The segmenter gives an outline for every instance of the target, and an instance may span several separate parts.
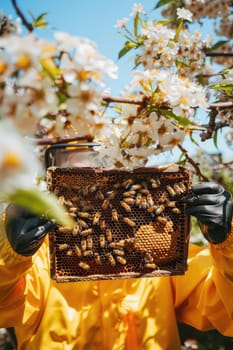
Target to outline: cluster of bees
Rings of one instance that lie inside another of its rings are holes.
[[[137,230],[140,224],[140,220],[138,220],[138,215],[146,215],[148,221],[157,221],[163,225],[170,223],[173,227],[173,223],[169,212],[179,216],[182,212],[177,204],[181,197],[186,194],[188,189],[184,181],[175,182],[172,184],[161,184],[159,177],[146,177],[137,179],[131,178],[113,183],[110,190],[103,183],[96,183],[93,185],[67,185],[64,183],[54,189],[61,203],[65,205],[70,216],[75,219],[75,224],[72,230],[68,231],[66,227],[60,226],[57,228],[58,232],[68,234],[72,239],[66,243],[61,243],[57,245],[57,249],[68,256],[76,256],[80,259],[78,264],[81,269],[86,271],[90,270],[94,262],[96,266],[110,264],[111,267],[127,265],[127,258],[134,249],[137,238]],[[153,270],[157,268],[152,255],[147,252],[141,255],[140,268]]]

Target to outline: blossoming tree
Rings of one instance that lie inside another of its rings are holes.
[[[11,0],[27,33],[20,31],[19,20],[14,24],[7,15],[0,14],[0,143],[1,147],[0,164],[0,189],[3,198],[15,201],[39,212],[49,211],[50,215],[67,224],[67,218],[54,198],[43,195],[32,187],[40,166],[39,156],[46,145],[61,141],[70,141],[88,134],[100,145],[99,151],[105,164],[112,167],[123,167],[129,169],[150,164],[150,158],[172,151],[176,147],[180,153],[179,162],[189,163],[200,178],[205,178],[185,147],[185,143],[188,137],[196,146],[195,134],[203,141],[211,139],[216,143],[218,131],[227,127],[228,144],[232,143],[233,136],[232,101],[233,94],[232,43],[232,16],[230,11],[232,4],[227,1],[193,0],[160,0],[155,3],[155,20],[148,17],[142,4],[134,4],[131,17],[118,20],[115,26],[125,39],[123,47],[119,52],[119,59],[129,53],[134,54],[134,65],[131,81],[120,96],[112,96],[107,92],[106,77],[117,79],[117,67],[112,61],[100,54],[95,44],[86,38],[81,38],[62,32],[55,33],[53,42],[43,40],[34,33],[34,28],[46,25],[44,14],[34,19],[32,23],[28,22],[15,0]],[[208,35],[202,39],[201,28],[206,18],[213,20],[214,39]],[[205,118],[200,121],[197,117],[201,110]]]

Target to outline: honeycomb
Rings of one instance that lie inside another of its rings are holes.
[[[47,169],[47,182],[48,190],[56,194],[61,202],[66,206],[68,213],[76,220],[72,231],[62,226],[57,226],[49,233],[51,277],[58,282],[64,282],[160,276],[165,276],[185,273],[187,266],[187,256],[189,236],[189,218],[185,213],[185,205],[182,198],[190,192],[191,183],[189,171],[185,168],[177,166],[166,166],[162,167],[153,167],[139,168],[132,171],[117,169],[78,167],[69,168],[51,167]]]

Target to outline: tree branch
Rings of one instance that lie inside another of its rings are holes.
[[[12,4],[17,14],[21,19],[23,24],[28,30],[30,32],[34,31],[33,30],[33,27],[31,23],[29,23],[22,12],[18,6],[17,2],[15,1],[17,0],[12,0]]]
[[[107,96],[103,96],[103,101],[107,103],[112,103],[110,102],[116,103],[120,103],[137,104],[141,105],[145,104],[145,100],[144,100],[141,98],[131,98],[123,97]]]
[[[207,127],[207,132],[202,132],[200,135],[201,141],[205,141],[212,138],[212,136],[213,132],[223,128],[230,125],[229,124],[227,121],[223,121],[225,122],[220,122],[212,124],[211,121],[207,126],[203,125],[205,127]]]
[[[216,52],[212,51],[214,52],[208,52],[204,53],[207,55],[205,56],[214,57],[233,57],[233,52]]]
[[[185,157],[189,164],[190,163],[195,170],[196,174],[203,179],[203,180],[208,182],[210,180],[203,174],[202,173],[198,165],[198,163],[196,163],[190,156],[189,158],[188,151],[180,144],[177,145],[178,147],[182,152],[185,156]]]
[[[74,141],[92,142],[93,140],[93,136],[89,135],[85,135],[83,136],[78,136],[62,138],[46,138],[36,139],[36,144],[40,146],[51,145],[61,143],[68,143]]]

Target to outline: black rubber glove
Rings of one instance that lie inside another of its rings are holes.
[[[40,217],[23,208],[13,204],[11,204],[7,207],[6,212],[5,229],[8,240],[14,251],[21,255],[26,256],[30,256],[34,254],[39,248],[43,242],[44,238],[50,229],[55,225],[53,221],[49,221],[44,217]]]
[[[220,185],[215,183],[208,182],[204,182],[193,186],[192,193],[185,197],[185,201],[187,205],[186,212],[191,215],[195,216],[198,220],[201,230],[207,240],[213,244],[217,244],[222,242],[226,239],[229,234],[231,230],[231,226],[233,210],[233,206],[230,194]]]

